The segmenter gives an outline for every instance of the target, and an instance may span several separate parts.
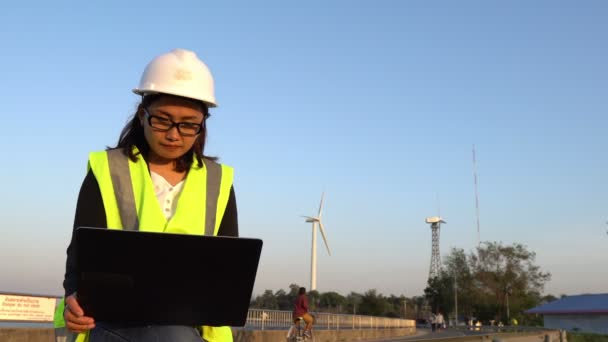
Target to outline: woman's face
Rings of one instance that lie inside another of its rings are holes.
[[[150,147],[149,162],[156,163],[168,163],[182,156],[189,151],[200,133],[201,126],[204,117],[201,106],[190,100],[169,96],[162,96],[147,107],[145,112],[139,118],[143,128],[145,137]],[[175,124],[179,124],[179,130]]]

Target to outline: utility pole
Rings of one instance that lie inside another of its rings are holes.
[[[506,295],[507,311],[507,321],[511,322],[510,321],[510,317],[509,306],[509,296],[508,291]]]
[[[510,285],[507,285],[506,292],[505,290],[506,296],[506,305],[507,321],[510,325],[510,318],[509,301],[509,297],[511,290]]]
[[[458,322],[458,309],[457,292],[457,283],[456,276],[454,276],[454,284],[455,302],[455,321],[454,319],[456,326]]]

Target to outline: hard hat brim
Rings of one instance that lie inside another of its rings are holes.
[[[143,90],[138,88],[134,88],[133,87],[132,92],[138,95],[143,96],[151,94],[163,94],[176,96],[181,97],[189,98],[194,100],[203,102],[205,104],[210,108],[214,108],[218,107],[217,103],[204,100],[196,98],[188,97],[181,95],[182,94],[173,93],[165,91],[162,92],[149,90]]]

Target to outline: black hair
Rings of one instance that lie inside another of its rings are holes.
[[[128,123],[126,124],[121,133],[116,148],[122,149],[124,154],[128,156],[133,161],[137,161],[137,154],[141,154],[146,161],[150,151],[150,147],[144,135],[144,130],[141,124],[140,118],[143,114],[145,109],[162,96],[172,96],[182,98],[178,96],[163,94],[154,94],[144,96],[138,105],[135,113]],[[175,171],[182,172],[189,170],[192,165],[194,156],[196,157],[198,168],[203,166],[202,158],[215,161],[219,158],[204,155],[204,151],[207,134],[206,121],[210,116],[208,106],[201,101],[185,98],[189,101],[192,101],[201,107],[203,114],[203,122],[202,129],[195,141],[191,149],[175,161]],[[133,151],[134,145],[139,151],[139,153]]]

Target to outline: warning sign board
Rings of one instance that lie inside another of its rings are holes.
[[[12,295],[0,294],[0,321],[27,321],[48,322],[52,322],[56,303],[56,298],[52,297],[39,297],[20,295]]]

